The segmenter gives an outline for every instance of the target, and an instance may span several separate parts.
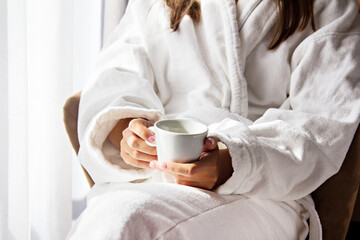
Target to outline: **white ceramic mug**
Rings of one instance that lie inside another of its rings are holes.
[[[157,150],[158,160],[160,162],[180,162],[182,163],[195,161],[200,157],[208,130],[207,126],[201,123],[191,119],[174,119],[170,120],[161,120],[156,122],[153,127],[148,128],[155,133],[156,143],[154,144],[147,142],[150,146],[156,146]]]

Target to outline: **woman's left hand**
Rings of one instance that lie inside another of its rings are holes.
[[[216,140],[208,138],[205,142],[203,151],[198,161],[191,163],[183,163],[169,162],[160,164],[156,161],[150,162],[150,167],[155,168],[172,176],[175,178],[176,183],[189,186],[202,188],[204,189],[211,190],[216,188],[222,184],[231,177],[233,170],[230,155],[228,149],[218,149]]]

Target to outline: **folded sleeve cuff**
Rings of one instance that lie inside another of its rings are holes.
[[[109,147],[105,147],[104,143],[108,135],[120,119],[127,118],[144,118],[154,122],[163,118],[163,115],[160,111],[152,109],[146,109],[131,107],[109,107],[101,112],[93,118],[85,132],[79,153],[79,159],[81,163],[87,170],[95,182],[127,182],[139,179],[149,178],[151,175],[151,171],[147,169],[141,169],[130,167],[121,159],[120,154],[118,156],[114,156],[114,154],[108,153],[105,151],[111,151]],[[119,163],[115,164],[116,160]]]
[[[249,180],[252,172],[253,166],[253,160],[252,158],[254,150],[253,149],[254,140],[249,128],[248,128],[244,122],[232,120],[233,119],[226,119],[218,123],[213,124],[209,126],[209,131],[208,136],[218,138],[220,142],[224,143],[227,147],[231,156],[232,161],[233,173],[231,177],[223,184],[216,189],[216,192],[220,194],[238,194],[245,193],[246,191],[245,183]]]

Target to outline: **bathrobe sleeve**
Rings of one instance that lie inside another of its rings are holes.
[[[216,190],[221,194],[241,194],[278,200],[290,200],[299,199],[309,194],[326,180],[337,172],[341,166],[359,123],[360,113],[360,33],[349,34],[330,32],[314,36],[303,43],[295,52],[292,59],[292,71],[290,84],[289,97],[280,109],[268,109],[263,116],[252,124],[248,125],[241,121],[226,119],[210,126],[209,135],[218,137],[228,148],[231,155],[234,172],[231,178]]]
[[[114,31],[102,51],[91,79],[82,92],[79,111],[78,132],[80,143],[79,160],[89,173],[95,182],[125,182],[149,177],[149,171],[145,169],[137,169],[126,164],[121,158],[118,150],[112,147],[106,140],[109,133],[120,119],[130,117],[134,118],[141,117],[153,121],[161,119],[164,114],[163,106],[157,95],[156,84],[151,64],[144,44],[141,26],[138,22],[143,20],[139,17],[134,18],[132,2],[130,1],[125,14],[120,23]]]

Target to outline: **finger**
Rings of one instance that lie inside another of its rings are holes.
[[[158,163],[158,161],[151,161],[149,164],[150,168],[155,169],[156,169],[162,172],[170,175],[173,176],[176,181],[185,181],[189,182],[189,176],[180,175],[172,172],[170,172],[165,169],[159,166],[163,165],[162,163]]]
[[[153,125],[149,121],[142,119],[132,119],[134,120],[130,121],[129,126],[128,128],[138,136],[142,139],[150,142],[151,143],[155,143],[155,137],[154,133],[150,130],[147,128]]]
[[[157,155],[151,155],[134,149],[130,147],[126,141],[125,140],[121,142],[121,150],[125,152],[131,156],[131,157],[135,159],[144,161],[149,162],[155,160],[157,160]]]
[[[144,162],[149,162],[157,160],[157,156],[151,155],[144,153],[134,150],[133,151],[129,151],[128,154],[133,158],[137,160],[146,161]]]
[[[202,152],[199,158],[199,160],[203,160],[205,157],[205,160],[207,156],[208,157],[210,152],[204,152],[206,151]]]
[[[122,153],[121,156],[126,163],[133,166],[140,168],[150,168],[149,165],[149,163],[144,161],[139,160],[132,158],[129,154],[125,152],[126,153]]]
[[[149,162],[156,160],[157,160],[157,156],[155,155],[149,155],[136,150],[131,150],[133,151],[129,150],[131,151],[127,152],[131,157],[137,160],[139,160]]]
[[[151,161],[149,165],[151,168],[156,169],[160,171],[170,175],[174,177],[176,183],[183,185],[202,188],[204,189],[211,190],[215,184],[216,182],[216,178],[207,176],[199,176],[193,173],[189,175],[186,175],[180,174],[176,171],[168,171],[169,168],[167,163],[167,166],[164,170],[164,167],[160,167],[160,166],[164,166],[164,163],[160,164],[156,161]]]
[[[125,129],[123,133],[123,140],[125,140],[126,141],[128,146],[132,149],[149,155],[157,155],[157,151],[155,147],[152,147],[145,143],[146,142],[130,130],[129,129]]]
[[[218,144],[218,139],[214,137],[207,137],[205,140],[203,150],[205,152],[211,151],[217,149],[218,147],[217,142]]]
[[[180,163],[172,162],[168,162],[166,163],[160,163],[158,167],[165,172],[170,174],[173,175],[180,175],[189,177],[195,175],[193,174],[196,174],[197,167],[196,169],[197,163]]]

